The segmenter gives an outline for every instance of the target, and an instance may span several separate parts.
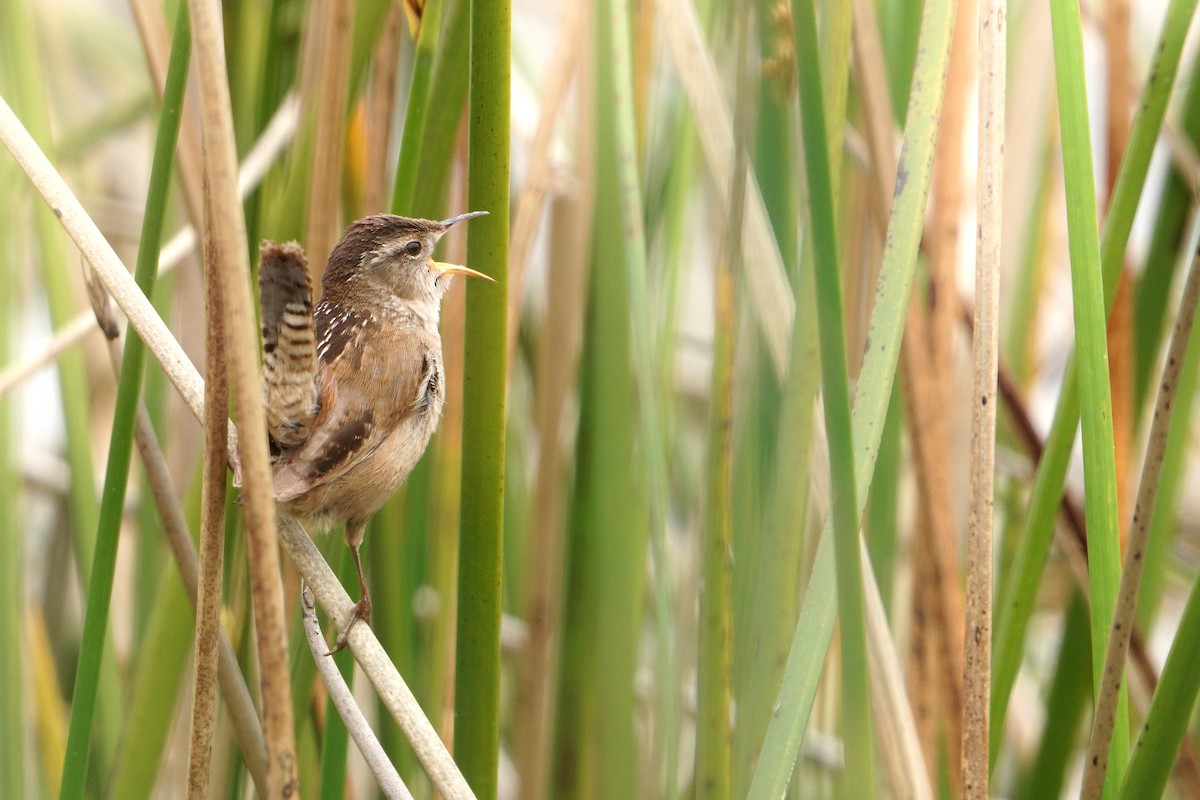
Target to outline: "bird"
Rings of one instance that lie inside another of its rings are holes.
[[[370,625],[371,603],[360,554],[366,524],[408,476],[424,452],[438,424],[445,400],[445,377],[439,329],[440,306],[454,274],[494,280],[468,267],[434,261],[431,254],[440,238],[457,223],[488,213],[476,211],[437,221],[384,214],[368,216],[350,224],[330,253],[322,278],[322,297],[314,306],[306,256],[298,243],[264,240],[260,247],[260,294],[262,315],[263,395],[272,463],[274,496],[281,511],[299,521],[310,534],[342,523],[359,581],[359,596],[330,653],[343,649],[351,628],[359,618]]]

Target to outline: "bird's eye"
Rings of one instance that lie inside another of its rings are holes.
[[[420,254],[422,247],[420,242],[416,240],[410,240],[405,244],[404,249],[409,256],[416,256]]]

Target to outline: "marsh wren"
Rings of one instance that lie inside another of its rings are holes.
[[[487,212],[473,212],[437,222],[385,214],[370,216],[350,224],[330,255],[322,278],[323,296],[314,308],[305,255],[298,244],[264,241],[260,249],[263,352],[263,390],[273,463],[273,489],[281,510],[299,520],[310,532],[345,522],[345,539],[355,561],[361,596],[338,636],[334,651],[344,648],[349,629],[358,618],[370,622],[371,602],[359,553],[366,523],[404,481],[422,455],[438,423],[446,396],[439,327],[440,304],[455,273],[493,280],[474,269],[432,261],[434,247],[452,225]]]

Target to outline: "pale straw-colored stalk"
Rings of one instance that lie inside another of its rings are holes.
[[[978,139],[976,293],[973,346],[972,442],[971,459],[972,488],[967,550],[968,563],[964,652],[964,716],[962,748],[962,796],[967,800],[983,800],[988,797],[993,515],[998,366],[1001,229],[1006,62],[1006,14],[1004,0],[980,0],[978,25],[980,58]]]
[[[250,434],[240,439],[238,451],[243,468],[243,501],[261,690],[261,710],[267,754],[267,798],[289,798],[298,788],[283,591],[276,535],[276,515],[261,393],[257,327],[250,290],[245,224],[236,186],[237,162],[226,64],[220,4],[212,0],[189,0],[188,9],[193,27],[194,56],[201,101],[201,133],[204,181],[206,281],[218,290],[225,323],[225,348],[236,416]]]
[[[311,591],[302,586],[301,605],[302,621],[307,642],[318,671],[332,701],[369,768],[378,782],[382,793],[390,800],[412,800],[412,796],[387,756],[352,694],[336,663],[330,658],[316,617],[314,601]]]

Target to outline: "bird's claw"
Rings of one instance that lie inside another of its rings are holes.
[[[346,621],[340,629],[333,648],[325,654],[331,656],[341,651],[346,647],[350,630],[359,619],[369,625],[371,614],[371,603],[369,595],[364,595],[351,609]]]

